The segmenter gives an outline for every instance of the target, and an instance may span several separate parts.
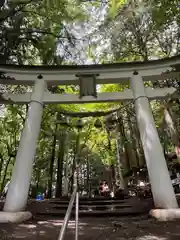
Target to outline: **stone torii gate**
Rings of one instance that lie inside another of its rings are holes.
[[[152,190],[155,205],[157,209],[164,209],[169,212],[179,212],[178,206],[170,178],[159,137],[155,125],[149,101],[155,99],[165,99],[170,95],[175,95],[176,88],[165,88],[153,89],[148,87],[144,87],[144,81],[154,81],[173,78],[179,76],[178,68],[180,63],[180,56],[167,59],[144,62],[120,63],[99,65],[77,66],[34,66],[0,65],[0,69],[1,75],[0,84],[21,85],[34,85],[33,91],[22,94],[17,94],[5,93],[1,95],[0,103],[9,104],[13,103],[20,104],[29,104],[29,108],[27,118],[25,123],[18,150],[12,176],[3,211],[0,214],[0,222],[15,221],[20,221],[29,218],[31,215],[25,211],[27,202],[32,171],[34,158],[36,153],[37,140],[39,135],[44,104],[70,104],[100,102],[117,102],[130,100],[134,100],[137,121],[143,147]],[[53,94],[49,92],[47,87],[55,85],[79,85],[80,89],[80,95],[72,94]],[[96,93],[96,84],[126,84],[130,81],[131,89],[126,89],[122,92],[112,92]],[[163,210],[153,212],[153,216],[160,217],[164,214]]]

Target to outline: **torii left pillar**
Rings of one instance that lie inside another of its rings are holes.
[[[25,210],[27,202],[29,191],[31,176],[32,175],[33,163],[36,151],[37,141],[39,135],[40,129],[43,110],[43,98],[45,90],[46,84],[43,79],[38,79],[40,80],[36,80],[30,102],[29,107],[28,113],[23,132],[21,138],[20,143],[17,154],[12,176],[3,210],[6,212],[21,212]]]

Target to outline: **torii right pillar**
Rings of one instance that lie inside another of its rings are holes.
[[[131,78],[131,85],[133,92],[137,122],[144,151],[148,172],[154,201],[155,207],[161,209],[173,209],[178,208],[178,206],[176,198],[171,181],[169,173],[163,151],[153,117],[152,112],[149,101],[147,96],[142,77],[138,72],[134,72]]]

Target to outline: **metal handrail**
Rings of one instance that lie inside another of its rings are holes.
[[[77,144],[77,149],[75,157],[75,165],[76,163],[74,174],[74,189],[72,194],[70,200],[66,213],[65,217],[64,218],[63,225],[62,225],[58,239],[59,240],[64,240],[64,238],[68,224],[71,214],[73,206],[75,199],[76,199],[75,219],[75,240],[78,240],[78,230],[79,206],[79,201],[78,184],[78,164],[77,164],[79,149],[79,139],[80,135],[78,133]]]
[[[79,193],[77,190],[76,195],[76,211],[75,215],[76,213],[75,218],[75,240],[78,240],[78,229],[79,215]]]
[[[76,198],[76,207],[75,224],[75,240],[78,240],[78,223],[79,207],[79,194],[77,190],[78,188],[76,184],[74,187],[74,190],[71,196],[69,204],[67,209],[66,214],[64,218],[63,225],[62,225],[58,239],[59,240],[63,240],[65,235],[68,224],[71,214],[73,206],[75,200]]]

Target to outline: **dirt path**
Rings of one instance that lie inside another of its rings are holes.
[[[180,221],[161,223],[163,222],[158,222],[152,219],[148,219],[146,215],[142,217],[128,217],[101,219],[103,218],[84,219],[80,219],[79,228],[79,240],[126,240],[124,239],[133,240],[180,240]],[[58,240],[58,234],[63,221],[62,219],[37,219],[21,224],[0,224],[0,240],[14,240],[18,239],[35,240]],[[69,224],[68,231],[65,240],[70,240],[74,239],[74,231],[75,225],[73,219]]]

